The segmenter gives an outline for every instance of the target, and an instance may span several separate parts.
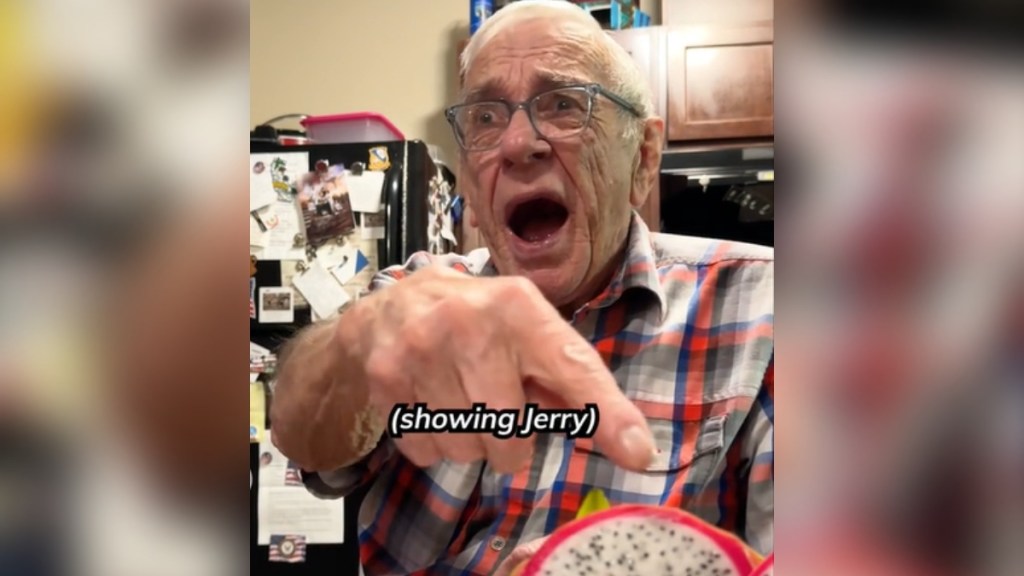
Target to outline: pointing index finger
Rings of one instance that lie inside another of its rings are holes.
[[[574,409],[584,409],[587,404],[597,404],[600,420],[594,435],[595,442],[612,461],[625,468],[637,471],[646,469],[654,457],[655,444],[644,415],[624,394],[598,352],[564,320],[551,306],[527,306],[531,313],[524,313],[521,307],[508,322],[519,343],[519,369],[524,380],[528,378],[549,393],[562,400],[565,406]]]

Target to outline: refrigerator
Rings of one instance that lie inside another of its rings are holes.
[[[436,243],[438,231],[430,225],[441,220],[440,211],[449,209],[454,193],[454,174],[442,164],[434,161],[427,143],[416,140],[337,144],[310,144],[283,146],[274,141],[250,138],[250,166],[254,155],[306,153],[308,160],[307,170],[314,171],[318,163],[362,170],[373,168],[384,173],[379,216],[384,220],[383,237],[370,240],[376,250],[366,250],[370,270],[378,270],[402,263],[413,253],[419,251],[449,251],[450,246]],[[258,545],[258,493],[260,485],[260,445],[253,442],[251,420],[250,465],[251,479],[250,502],[250,573],[267,574],[354,576],[359,574],[357,520],[363,491],[344,499],[345,516],[344,543],[307,546],[304,561],[296,563],[270,562],[270,547]],[[310,309],[295,305],[292,322],[265,323],[261,321],[262,311],[253,309],[253,293],[261,288],[284,286],[287,281],[286,269],[296,263],[282,260],[253,258],[251,249],[250,288],[250,342],[268,350],[275,355],[290,337],[314,320]],[[266,393],[267,415],[273,402],[273,367],[258,377]],[[267,416],[266,427],[269,431],[273,424]],[[252,351],[250,355],[251,377],[253,372]]]

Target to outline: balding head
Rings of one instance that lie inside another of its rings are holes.
[[[564,0],[520,0],[507,5],[487,20],[473,36],[461,56],[460,77],[464,79],[473,66],[478,55],[491,40],[504,33],[514,33],[535,20],[548,20],[556,22],[567,36],[575,36],[581,48],[580,56],[590,65],[601,83],[622,97],[641,113],[640,119],[629,116],[625,124],[623,137],[633,142],[641,137],[643,132],[643,121],[654,115],[652,95],[646,79],[628,52],[605,32],[593,16],[575,4]]]
[[[526,0],[509,5],[481,27],[464,52],[462,102],[446,111],[463,151],[461,186],[472,208],[471,223],[480,227],[494,263],[502,274],[521,275],[533,281],[547,298],[567,315],[602,291],[620,263],[634,208],[644,203],[658,175],[665,122],[653,116],[649,87],[628,54],[606,34],[589,14],[569,2]]]

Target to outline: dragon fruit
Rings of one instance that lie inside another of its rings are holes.
[[[762,559],[737,538],[686,512],[674,508],[636,505],[624,505],[607,509],[574,521],[555,531],[532,558],[520,565],[513,574],[524,576],[567,576],[590,575],[611,576],[628,575],[661,576],[749,576],[754,568]]]
[[[758,566],[750,576],[773,576],[774,560],[774,554],[771,554]]]

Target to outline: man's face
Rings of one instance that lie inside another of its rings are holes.
[[[585,132],[567,139],[547,141],[540,139],[523,110],[516,111],[497,149],[464,153],[468,196],[477,224],[486,238],[495,264],[502,274],[528,276],[556,307],[579,306],[601,288],[600,283],[607,279],[608,267],[628,232],[633,162],[639,148],[622,143],[624,121],[615,103],[600,97],[595,99],[593,116]],[[586,31],[545,20],[530,20],[498,34],[482,49],[465,79],[468,101],[503,99],[516,103],[569,83],[604,82],[587,47]]]

